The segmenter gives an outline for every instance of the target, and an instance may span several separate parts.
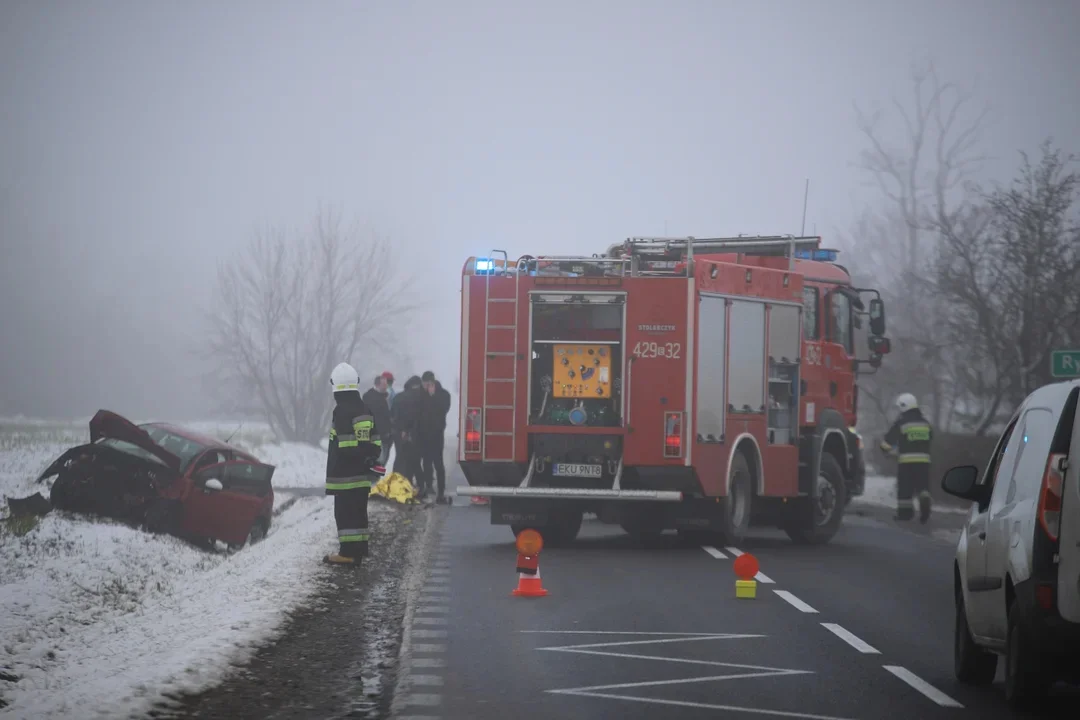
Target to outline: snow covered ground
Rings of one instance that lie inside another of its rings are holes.
[[[878,475],[867,475],[863,495],[852,499],[852,505],[868,505],[896,509],[896,478]],[[967,515],[969,509],[943,505],[939,503],[933,506],[933,512]]]
[[[296,497],[278,491],[274,521],[266,540],[232,555],[207,553],[172,538],[156,537],[124,526],[50,514],[22,535],[0,522],[0,679],[0,695],[0,718],[121,717],[146,711],[164,692],[192,691],[213,684],[231,664],[243,661],[252,650],[275,635],[288,613],[315,593],[324,570],[319,558],[336,544],[332,504],[323,497]],[[32,483],[46,465],[68,447],[87,441],[86,423],[27,422],[0,421],[0,495],[19,497],[48,490]],[[272,445],[266,428],[244,427],[232,440],[276,467],[274,486],[318,488],[325,477],[325,450],[297,444]],[[224,438],[236,431],[236,425],[196,423],[192,427]],[[389,510],[373,504],[372,513]]]

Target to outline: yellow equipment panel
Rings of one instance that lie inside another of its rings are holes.
[[[579,344],[554,344],[553,348],[554,358],[553,383],[553,395],[557,398],[587,398],[606,399],[611,397],[612,374],[611,369],[611,347],[607,345]]]

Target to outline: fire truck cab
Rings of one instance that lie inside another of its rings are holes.
[[[673,528],[697,541],[719,532],[727,545],[740,542],[751,525],[781,526],[796,543],[826,543],[837,533],[847,501],[863,492],[862,448],[856,431],[857,375],[865,364],[876,368],[889,350],[883,304],[876,291],[855,289],[835,250],[821,249],[819,237],[770,236],[723,238],[632,238],[592,257],[523,257],[513,264],[502,251],[466,261],[462,277],[459,462],[469,485],[457,488],[458,495],[490,499],[491,523],[509,525],[515,534],[528,527],[540,530],[549,546],[568,543],[578,535],[584,512],[645,538]],[[869,360],[856,359],[855,338],[868,317]],[[861,295],[872,294],[867,311]]]

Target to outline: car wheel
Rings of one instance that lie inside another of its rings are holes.
[[[847,495],[845,479],[842,468],[834,456],[829,453],[822,453],[819,470],[812,496],[807,498],[797,498],[789,504],[788,516],[783,528],[788,536],[796,543],[808,545],[819,545],[828,543],[837,533],[841,525],[844,511],[847,506]]]
[[[742,452],[737,452],[733,457],[728,490],[722,504],[722,537],[725,545],[738,545],[744,540],[749,528],[753,495],[752,477],[746,457]]]
[[[966,618],[966,610],[962,595],[958,593],[956,600],[956,614],[954,626],[954,672],[957,679],[963,683],[976,686],[987,686],[993,683],[997,671],[998,657],[995,653],[987,651],[976,644],[971,634]]]
[[[179,501],[160,498],[151,502],[144,515],[142,524],[145,530],[154,534],[176,534],[179,529],[181,513],[181,505]]]
[[[242,549],[256,544],[264,540],[268,532],[268,526],[265,520],[257,519],[253,524],[248,536],[244,543],[240,544],[228,544],[228,548],[230,552],[236,552]]]
[[[1037,649],[1033,644],[1025,627],[1018,602],[1014,599],[1011,604],[1008,614],[1008,637],[1006,649],[1005,688],[1006,703],[1013,709],[1026,709],[1047,694],[1053,682],[1046,673],[1039,658]]]

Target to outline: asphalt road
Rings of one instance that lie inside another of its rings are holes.
[[[957,685],[952,674],[953,607],[950,574],[955,530],[963,519],[956,515],[936,516],[928,527],[897,528],[885,510],[858,510],[830,546],[800,549],[778,533],[762,531],[736,549],[682,545],[673,534],[656,547],[643,548],[617,529],[587,521],[574,548],[545,550],[540,557],[541,578],[550,595],[535,599],[510,597],[517,580],[510,529],[489,526],[487,508],[464,506],[439,509],[441,526],[429,535],[435,545],[422,588],[409,602],[393,715],[399,718],[528,719],[659,718],[818,718],[824,720],[975,718],[982,720],[1021,717],[1004,708],[1000,684],[985,692]],[[757,555],[761,569],[756,600],[735,599],[732,558],[740,551]],[[1080,691],[1059,687],[1047,708],[1033,717],[1079,717]]]

